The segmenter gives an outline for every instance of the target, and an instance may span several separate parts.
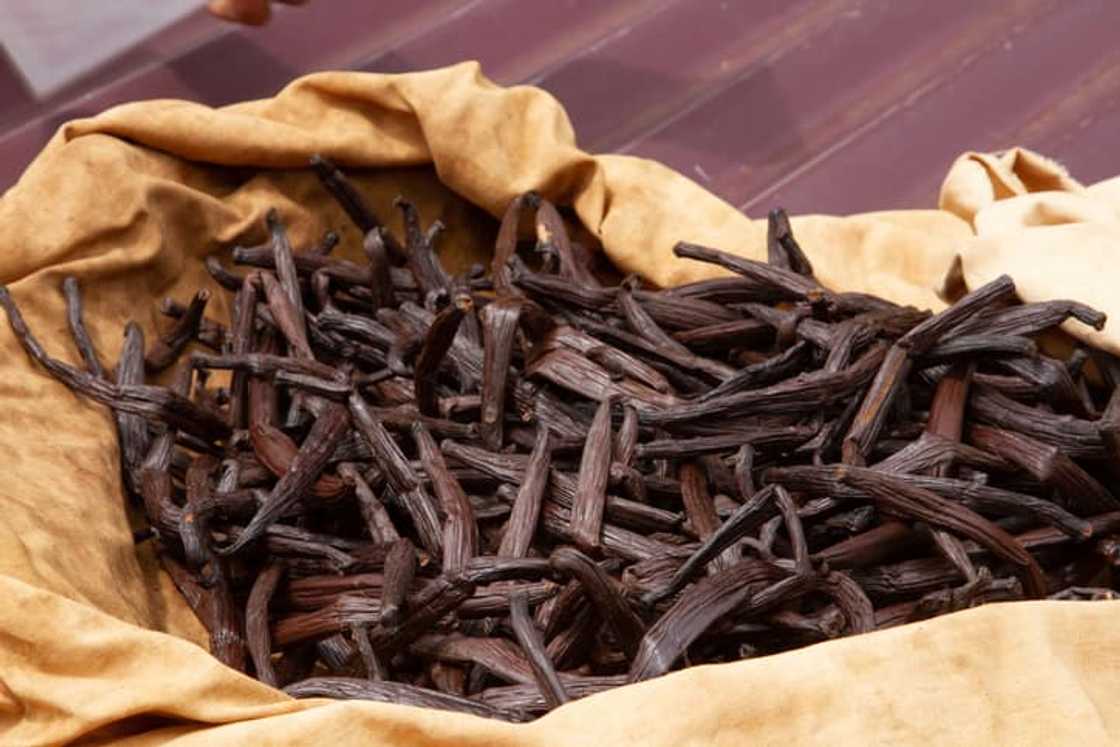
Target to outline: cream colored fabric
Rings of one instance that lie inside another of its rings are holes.
[[[989,607],[895,630],[754,661],[695,669],[572,704],[531,725],[512,726],[441,713],[367,703],[297,702],[218,665],[203,649],[205,633],[150,557],[133,549],[111,420],[104,408],[80,400],[30,364],[5,325],[0,325],[0,690],[0,745],[53,744],[78,739],[129,744],[531,745],[834,744],[1005,744],[1104,743],[1120,731],[1116,604],[1021,604]],[[666,285],[706,277],[713,268],[672,257],[673,243],[687,239],[763,258],[765,221],[751,221],[694,183],[659,164],[621,156],[592,156],[577,150],[570,122],[554,98],[534,88],[500,88],[483,79],[474,63],[400,77],[328,72],[298,80],[274,98],[215,110],[186,102],[158,101],[127,105],[64,126],[0,203],[0,281],[8,285],[50,352],[74,362],[58,285],[70,273],[82,279],[91,331],[107,365],[116,360],[123,323],[132,317],[154,334],[158,299],[168,294],[184,300],[198,285],[213,286],[198,260],[235,242],[261,242],[265,210],[278,206],[298,245],[306,245],[328,227],[343,233],[339,254],[360,257],[360,237],[303,167],[311,153],[321,152],[349,167],[378,214],[399,231],[391,201],[399,192],[419,203],[426,220],[441,218],[451,229],[441,251],[458,269],[487,257],[497,216],[512,197],[530,188],[569,205],[618,266]],[[1083,188],[1048,161],[1023,150],[1000,157],[969,154],[952,167],[942,193],[942,209],[795,218],[794,228],[826,285],[877,293],[907,304],[935,307],[956,261],[969,284],[1009,271],[1029,299],[1071,296],[1111,310],[1107,288],[1120,184]],[[1116,350],[1119,337],[1111,326],[1093,340]],[[215,293],[213,316],[226,315],[226,294]]]
[[[1069,175],[1062,166],[1031,151],[1016,148],[997,156],[974,153],[963,154],[951,168],[941,189],[940,207],[971,223],[976,234],[959,246],[965,282],[972,288],[1007,272],[1013,276],[1022,299],[1032,301],[1068,298],[1085,302],[1107,313],[1111,321],[1099,332],[1075,321],[1066,322],[1065,330],[1082,340],[1120,355],[1120,305],[1112,262],[1120,248],[1120,180],[1112,179],[1086,189]]]

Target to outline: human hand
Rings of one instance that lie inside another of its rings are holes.
[[[271,0],[210,0],[208,8],[211,13],[224,19],[248,25],[262,25],[269,20],[271,11]],[[284,4],[295,5],[303,4],[307,0],[275,0]]]

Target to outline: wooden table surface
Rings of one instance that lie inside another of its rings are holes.
[[[175,97],[220,104],[270,95],[292,78],[310,71],[343,68],[381,72],[420,70],[475,58],[498,83],[530,83],[548,89],[565,104],[585,150],[649,156],[670,165],[753,215],[779,204],[792,211],[836,213],[933,205],[943,173],[959,151],[1024,145],[1054,156],[1086,183],[1120,173],[1120,46],[1115,43],[1120,4],[1112,0],[556,0],[378,0],[367,2],[314,0],[300,8],[279,8],[271,24],[258,30],[220,23],[199,10],[44,100],[33,97],[0,49],[0,190],[8,187],[61,122],[136,99]]]

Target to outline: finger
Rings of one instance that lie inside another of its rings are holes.
[[[211,13],[227,20],[249,25],[261,25],[267,22],[270,16],[270,5],[269,0],[210,0],[208,8]]]

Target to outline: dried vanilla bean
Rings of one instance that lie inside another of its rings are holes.
[[[928,362],[941,361],[964,357],[1024,356],[1033,358],[1038,353],[1036,344],[1032,340],[1022,337],[986,334],[960,335],[948,340],[944,340],[925,351],[922,357]]]
[[[682,458],[719,452],[729,452],[737,446],[745,443],[760,449],[771,447],[795,446],[804,442],[816,434],[816,429],[810,425],[805,425],[730,432],[726,435],[716,436],[701,436],[690,438],[652,440],[638,446],[636,450],[636,457],[644,459],[675,457]]]
[[[581,353],[619,378],[630,377],[658,392],[664,393],[670,391],[671,385],[667,378],[661,374],[655,366],[643,362],[634,356],[614,346],[607,344],[587,333],[566,325],[558,325],[549,328],[534,353],[538,355],[549,347],[562,346]],[[683,357],[692,354],[677,354]],[[673,353],[672,349],[662,351]]]
[[[610,398],[630,399],[639,408],[645,410],[656,407],[675,404],[678,400],[672,395],[659,392],[637,380],[628,377],[616,378],[611,372],[588,357],[566,347],[555,346],[545,350],[541,345],[526,368],[526,375],[545,380],[578,396],[602,402]]]
[[[749,318],[711,324],[703,327],[696,327],[674,333],[671,337],[676,341],[693,348],[714,348],[735,344],[762,344],[773,337],[771,325]]]
[[[382,228],[378,227],[370,229],[366,234],[363,243],[363,249],[367,257],[370,267],[370,280],[371,304],[375,312],[378,308],[395,306],[395,297],[387,249],[388,233]]]
[[[768,582],[782,572],[772,566],[755,560],[745,560],[722,573],[707,577],[688,589],[677,601],[646,633],[630,668],[629,677],[630,682],[640,681],[666,673],[694,640],[704,633],[713,623],[733,610],[754,593],[758,584]]]
[[[406,601],[407,592],[411,586],[416,569],[416,550],[408,538],[400,538],[392,544],[385,558],[383,583],[381,597],[380,623],[387,626],[394,626],[399,623]]]
[[[559,258],[559,269],[562,276],[569,278],[577,284],[584,287],[598,287],[599,283],[588,267],[578,260],[562,218],[552,203],[544,199],[539,199],[536,214],[536,229],[539,251],[555,253]]]
[[[531,666],[539,688],[546,701],[553,707],[561,705],[570,699],[547,653],[545,646],[529,612],[527,596],[520,592],[514,592],[510,598],[510,614],[512,626],[519,643]]]
[[[1106,319],[1104,314],[1084,304],[1063,300],[1024,304],[1009,308],[988,310],[977,315],[972,319],[960,325],[959,334],[966,334],[976,331],[991,335],[1012,336],[1016,335],[1025,336],[1038,333],[1059,325],[1067,319],[1071,317],[1098,330],[1103,329]]]
[[[344,463],[339,465],[339,475],[353,485],[356,498],[368,531],[374,542],[389,544],[397,541],[400,537],[399,533],[385,507],[375,494],[356,466],[351,463]]]
[[[299,451],[299,446],[279,428],[263,423],[253,423],[249,431],[250,442],[258,461],[278,478],[289,472]],[[336,498],[347,492],[348,487],[344,481],[332,475],[322,473],[312,484],[310,490],[314,495],[324,498]]]
[[[707,477],[703,469],[694,462],[686,462],[680,466],[680,476],[682,499],[687,517],[697,535],[702,541],[709,538],[718,531],[721,523],[716,513],[715,506],[707,488]],[[711,573],[717,573],[734,564],[741,558],[737,547],[733,546],[725,550],[709,566]]]
[[[689,403],[641,413],[642,421],[650,425],[670,426],[706,418],[749,415],[762,412],[792,414],[809,412],[845,398],[868,383],[879,368],[885,356],[885,349],[881,345],[868,351],[848,368],[838,372],[816,372],[797,377],[760,389],[728,395],[720,399],[707,402]]]
[[[220,352],[228,346],[230,338],[230,333],[227,326],[208,317],[203,317],[195,336],[194,341],[216,352]],[[173,319],[182,318],[187,311],[187,307],[171,298],[165,298],[160,305],[160,313]]]
[[[126,469],[125,477],[131,481],[134,491],[135,483],[134,473],[147,451],[149,440],[147,423],[142,415],[123,412],[115,413],[121,447],[121,456]],[[142,384],[145,372],[144,351],[144,335],[142,329],[131,321],[125,328],[124,341],[115,371],[116,384],[122,386]]]
[[[390,628],[380,624],[370,631],[371,644],[377,653],[398,649],[410,643],[433,628],[436,622],[462,605],[474,592],[474,584],[461,576],[442,576],[423,590],[410,605],[408,614],[403,617],[400,623]]]
[[[150,374],[157,373],[173,365],[188,344],[196,337],[205,309],[210,297],[210,292],[204,289],[196,292],[182,317],[175,320],[171,328],[164,334],[159,336],[148,351],[144,359],[144,368]],[[141,383],[140,380],[128,383]]]
[[[330,161],[321,155],[313,155],[310,160],[310,165],[324,185],[363,234],[382,226],[357,189],[341,171]],[[387,244],[396,254],[402,255],[403,251],[394,240]]]
[[[897,392],[903,388],[911,366],[908,350],[897,343],[890,348],[863,401],[843,442],[843,462],[853,464],[863,464],[870,452],[871,446],[878,438]]]
[[[697,401],[708,401],[720,398],[732,393],[761,387],[786,378],[802,367],[806,355],[810,349],[806,342],[801,341],[788,348],[783,352],[764,361],[744,368],[724,380],[716,387],[701,395]]]
[[[525,557],[532,542],[537,526],[551,466],[550,434],[547,428],[541,427],[538,431],[536,441],[510,514],[509,522],[503,534],[498,554],[507,557]]]
[[[536,684],[490,687],[478,694],[474,700],[499,708],[536,713],[546,712],[550,707]],[[583,676],[561,673],[560,677],[565,689],[573,699],[577,699],[626,684],[626,676],[618,675]]]
[[[635,298],[630,289],[624,285],[616,296],[616,301],[632,331],[658,346],[672,350],[691,363],[691,367],[719,381],[725,380],[734,374],[734,369],[727,364],[693,355],[687,347],[664,331]]]
[[[1041,443],[1021,434],[981,425],[972,425],[969,430],[969,439],[976,445],[1025,470],[1045,485],[1051,486],[1064,496],[1068,505],[1076,506],[1079,513],[1096,514],[1120,508],[1120,501],[1105,487],[1056,447]]]
[[[263,287],[271,316],[287,342],[294,357],[313,360],[314,356],[309,343],[305,317],[301,307],[292,304],[291,297],[282,283],[270,272],[261,272],[258,276]]]
[[[379,224],[356,183],[319,157],[312,168],[361,231],[364,262],[330,256],[337,234],[294,252],[278,212],[267,213],[268,243],[232,249],[233,261],[256,268],[237,276],[211,256],[205,266],[218,286],[233,293],[230,319],[205,318],[201,293],[190,306],[164,300],[171,330],[148,351],[148,373],[175,361],[192,341],[211,348],[182,362],[170,387],[147,382],[141,328],[130,324],[119,364],[109,376],[85,328],[76,280],[62,283],[75,366],[46,353],[5,289],[0,296],[14,334],[35,365],[116,415],[125,483],[141,499],[150,526],[135,533],[135,542],[151,542],[202,625],[218,658],[269,683],[300,695],[367,697],[516,719],[543,714],[567,700],[688,665],[734,660],[918,620],[976,605],[1027,597],[1088,600],[1114,596],[1112,569],[1120,565],[1120,512],[1110,479],[1120,474],[1120,363],[1100,351],[1059,354],[1032,337],[1073,319],[1101,328],[1105,315],[1072,301],[1019,304],[1007,277],[977,289],[937,315],[862,294],[822,288],[781,210],[769,214],[766,264],[682,242],[677,255],[728,267],[736,275],[659,291],[631,276],[616,286],[597,274],[593,249],[573,242],[559,207],[530,192],[515,199],[500,223],[490,279],[479,266],[452,278],[436,253],[441,221],[428,222],[403,198],[404,246]],[[523,260],[535,234],[534,270]]]
[[[462,463],[478,469],[498,480],[520,484],[525,474],[528,458],[521,455],[496,454],[446,440],[440,445],[444,453]],[[654,530],[658,529],[675,530],[682,520],[679,514],[612,495],[606,495],[605,518],[636,528]],[[552,469],[549,479],[550,500],[545,505],[552,503],[566,512],[571,508],[576,497],[578,482],[571,475]]]
[[[438,445],[422,424],[416,423],[412,430],[419,455],[425,466],[435,494],[440,502],[444,514],[442,546],[443,572],[453,575],[464,570],[471,559],[478,554],[478,530],[471,504],[458,481],[449,470]]]
[[[606,501],[606,493],[611,457],[611,416],[612,400],[608,398],[600,404],[587,435],[582,454],[575,494],[572,501],[572,532],[578,545],[585,548],[597,548],[600,543],[600,537]]]
[[[937,343],[946,332],[980,311],[991,308],[1013,297],[1015,293],[1014,283],[1009,276],[1003,275],[965,295],[948,308],[914,327],[899,339],[898,344],[914,356],[921,355]]]
[[[300,499],[303,493],[316,479],[350,424],[349,412],[344,405],[332,403],[326,406],[323,415],[317,419],[308,436],[305,444],[296,455],[289,470],[282,477],[245,529],[233,544],[222,550],[223,554],[234,554],[252,542],[289,507],[291,503]]]
[[[510,612],[510,595],[513,591],[524,593],[530,605],[538,605],[548,601],[557,595],[559,587],[551,581],[528,581],[524,582],[501,582],[477,588],[474,596],[464,602],[455,614],[461,619],[490,618],[506,615]]]
[[[249,595],[245,617],[247,645],[253,661],[257,677],[264,682],[274,687],[280,685],[271,661],[272,648],[268,623],[270,602],[285,572],[284,564],[274,561],[260,573],[254,583]]]
[[[824,299],[829,294],[812,279],[783,268],[766,264],[717,250],[681,241],[673,248],[676,256],[717,264],[758,283],[768,286],[792,299],[814,302]]]
[[[67,277],[63,280],[62,289],[66,300],[68,325],[78,350],[88,371],[95,376],[105,378],[105,371],[99,355],[85,326],[81,294],[78,281],[73,277]]]
[[[503,296],[511,295],[514,291],[511,281],[509,266],[510,259],[515,255],[519,229],[523,212],[526,207],[535,210],[540,201],[539,196],[532,192],[516,196],[507,207],[499,227],[491,267],[491,273],[496,291]]]
[[[769,486],[754,495],[731,516],[697,548],[679,568],[666,587],[655,592],[643,595],[642,602],[649,607],[656,602],[679,591],[693,574],[738,540],[771,518],[778,510],[773,501],[776,490],[776,486]]]
[[[981,423],[1018,432],[1044,443],[1058,447],[1072,458],[1098,458],[1103,456],[1105,449],[1100,430],[1094,422],[1073,417],[1069,415],[1056,416],[1028,407],[986,387],[976,387],[970,398],[970,406],[973,416]]]
[[[398,195],[393,204],[402,211],[406,232],[406,259],[418,286],[425,295],[425,307],[430,307],[429,299],[442,292],[446,292],[450,280],[439,262],[434,252],[434,239],[443,229],[442,223],[437,221],[432,224],[428,235],[421,231],[419,214],[414,204]]]
[[[768,215],[767,250],[769,264],[809,277],[813,276],[813,270],[811,264],[793,235],[787,213],[779,208],[770,211]]]
[[[480,425],[481,437],[488,448],[496,450],[501,447],[505,415],[506,389],[509,367],[512,359],[514,339],[522,307],[520,299],[500,298],[481,309],[479,313],[482,330],[485,355],[483,375]]]
[[[416,361],[414,382],[417,405],[422,414],[435,417],[439,414],[438,400],[436,390],[438,372],[441,362],[451,347],[465,315],[473,309],[473,303],[468,293],[459,293],[452,299],[452,303],[437,315],[423,343]]]
[[[396,443],[381,423],[375,419],[362,397],[356,393],[349,398],[349,408],[355,425],[385,472],[386,478],[415,524],[421,544],[431,553],[439,554],[441,550],[441,537],[440,524],[434,502],[421,485],[418,477]]]
[[[630,465],[634,457],[639,436],[639,421],[637,408],[624,403],[622,421],[615,437],[613,459],[617,464]]]
[[[529,663],[522,654],[516,643],[503,638],[464,635],[456,633],[423,635],[408,647],[412,653],[442,661],[481,666],[494,676],[511,683],[521,683],[533,681],[533,674]]]
[[[1041,571],[1036,562],[1015,539],[978,515],[929,491],[909,485],[883,473],[858,468],[844,467],[836,473],[840,481],[866,491],[876,500],[911,517],[944,527],[982,544],[998,556],[1023,569],[1025,590],[1031,594],[1043,595],[1045,587]]]
[[[644,633],[645,627],[641,620],[631,609],[615,584],[595,562],[582,553],[572,548],[561,547],[553,551],[549,561],[557,571],[573,577],[579,581],[588,597],[601,616],[614,632],[621,647],[629,656],[633,656]]]
[[[366,700],[407,705],[466,713],[471,715],[508,721],[523,721],[524,717],[517,711],[511,711],[484,704],[476,700],[449,695],[444,693],[403,683],[344,677],[318,677],[306,679],[283,688],[287,694],[295,698],[321,697],[348,700]]]

